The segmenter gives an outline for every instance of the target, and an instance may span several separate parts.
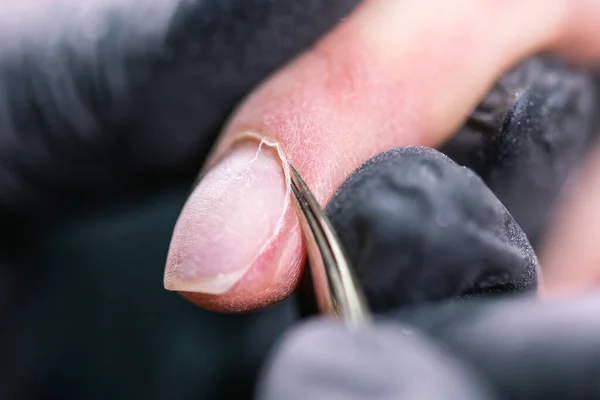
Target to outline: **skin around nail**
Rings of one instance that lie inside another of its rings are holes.
[[[289,295],[289,281],[298,277],[289,274],[289,265],[296,265],[295,271],[299,271],[303,259],[301,255],[302,239],[295,234],[298,230],[298,219],[292,208],[288,166],[275,142],[260,140],[253,134],[247,134],[232,146],[230,153],[211,166],[189,198],[175,227],[165,273],[164,284],[166,289],[181,292],[188,298],[209,303],[224,293],[241,288],[239,295],[244,296],[263,287],[269,279],[272,283],[273,296],[283,298]],[[260,302],[238,307],[233,299],[230,312],[262,306]]]
[[[529,54],[549,48],[559,35],[568,36],[565,21],[570,12],[566,2],[534,0],[527,2],[466,0],[438,3],[439,9],[432,15],[430,2],[373,0],[364,3],[346,20],[318,43],[256,89],[233,115],[212,155],[207,172],[229,155],[233,144],[249,132],[276,141],[281,152],[300,172],[321,204],[325,205],[348,176],[366,160],[393,147],[417,145],[436,146],[458,128],[499,76]],[[189,267],[195,280],[204,281],[202,286],[187,286],[184,295],[203,307],[223,311],[249,310],[281,300],[295,288],[304,257],[301,234],[295,213],[289,207],[283,214],[283,222],[266,247],[258,246],[267,237],[260,223],[254,231],[244,221],[239,223],[251,239],[242,240],[242,235],[232,234],[233,242],[224,244],[212,239],[197,239],[193,236],[220,237],[222,227],[233,228],[238,222],[215,224],[204,222],[195,207],[188,205],[183,212],[171,245],[166,276]],[[206,276],[197,272],[198,266],[228,282],[216,289],[207,289]],[[266,228],[270,233],[280,217],[265,209],[270,218]],[[271,199],[274,195],[267,191],[249,190],[248,196],[263,195]],[[229,217],[245,219],[234,211],[238,206],[230,203]],[[193,194],[189,204],[202,204],[202,194]],[[240,254],[216,255],[219,245],[223,251]],[[239,194],[240,208],[247,197]],[[260,249],[251,265],[247,261]],[[203,294],[192,294],[191,290],[203,290]],[[189,263],[181,262],[185,253]]]

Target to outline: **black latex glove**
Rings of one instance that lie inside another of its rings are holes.
[[[496,197],[472,171],[458,165],[442,154],[432,149],[417,147],[391,150],[368,161],[342,186],[327,208],[327,212],[354,267],[372,309],[376,311],[390,310],[448,298],[504,292],[521,292],[535,289],[537,285],[537,258],[522,230]],[[304,313],[316,312],[310,281],[307,273],[303,282],[302,304]]]
[[[464,128],[440,149],[458,163],[474,170],[504,205],[526,233],[534,248],[538,251],[549,223],[553,217],[556,200],[564,183],[573,168],[577,167],[597,138],[599,131],[600,113],[599,80],[589,73],[545,57],[539,57],[528,60],[505,75],[496,85],[476,110]]]
[[[351,332],[339,322],[319,319],[291,329],[276,348],[262,382],[258,388],[257,398],[261,400],[292,399],[345,399],[350,400],[377,399],[447,399],[482,400],[493,399],[492,393],[480,380],[474,369],[449,353],[441,346],[406,324],[381,323]]]
[[[93,1],[29,2],[5,5],[0,20],[0,212],[15,217],[35,217],[52,215],[84,200],[99,201],[150,183],[162,183],[182,175],[190,177],[196,174],[227,114],[252,87],[327,31],[356,4],[358,0],[308,1],[297,4],[291,1],[246,0],[206,1],[97,0]]]
[[[318,319],[291,330],[275,352],[259,390],[258,399],[322,399],[339,398],[362,399],[457,399],[594,399],[600,396],[599,370],[597,361],[600,354],[600,323],[597,317],[600,297],[595,295],[557,303],[541,303],[531,299],[443,304],[396,314],[392,317],[382,318],[372,326],[351,332],[340,323]]]

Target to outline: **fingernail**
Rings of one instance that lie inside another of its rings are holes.
[[[206,174],[192,193],[184,207],[175,227],[167,260],[164,281],[167,290],[215,294],[225,293],[243,277],[276,234],[279,224],[288,205],[288,194],[282,161],[276,149],[263,142],[259,143],[248,141],[238,145]]]

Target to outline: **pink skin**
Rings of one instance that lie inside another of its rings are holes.
[[[297,168],[322,204],[326,204],[336,190],[359,165],[374,155],[396,146],[421,145],[436,146],[457,128],[498,76],[507,68],[531,53],[563,42],[564,37],[577,35],[565,28],[566,24],[564,3],[533,0],[528,2],[464,0],[458,10],[454,2],[437,3],[442,9],[432,16],[428,2],[420,0],[393,3],[380,0],[366,2],[348,19],[313,48],[259,87],[241,106],[227,127],[206,168],[213,168],[232,148],[241,144],[258,147],[261,138],[267,138],[280,146],[281,154]],[[192,221],[200,206],[191,200],[183,211],[174,236],[164,285],[180,291],[187,298],[203,307],[220,311],[244,311],[258,308],[286,298],[295,287],[305,258],[301,234],[294,207],[285,207],[280,218],[274,218],[263,227],[273,234],[270,241],[252,260],[239,281],[225,291],[211,294],[186,291],[173,286],[172,272],[194,267],[195,260],[206,258],[207,249],[195,241],[193,229],[178,233],[187,221]],[[240,237],[252,237],[260,233],[250,226]]]
[[[600,203],[600,149],[596,149],[595,153],[588,163],[579,173],[572,177],[572,183],[568,185],[571,189],[567,196],[563,206],[564,210],[555,223],[555,228],[547,240],[547,245],[541,261],[545,268],[545,283],[542,289],[542,296],[550,298],[561,296],[568,296],[581,292],[597,290],[600,285],[600,252],[597,247],[600,240],[600,213],[597,208]]]

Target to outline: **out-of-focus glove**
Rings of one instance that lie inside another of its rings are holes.
[[[101,201],[149,184],[163,183],[178,177],[195,175],[229,112],[251,88],[326,32],[356,4],[358,0],[311,1],[302,2],[257,0],[237,1],[68,0],[56,3],[29,1],[4,4],[0,10],[0,190],[0,214],[25,217],[56,216],[58,212],[83,201]]]
[[[596,295],[558,303],[543,303],[530,299],[520,299],[441,304],[400,313],[381,319],[371,326],[352,332],[340,323],[316,319],[291,331],[274,353],[258,392],[258,399],[267,400],[282,398],[291,399],[459,399],[596,399],[600,394],[598,359],[600,355],[600,322],[598,315],[600,296]]]
[[[296,399],[376,400],[381,399],[449,399],[482,400],[494,398],[491,392],[470,367],[455,357],[438,344],[408,325],[388,323],[381,323],[362,329],[351,331],[340,323],[323,319],[318,319],[295,328],[285,336],[283,342],[276,350],[262,382],[258,388],[257,398],[261,400]]]

